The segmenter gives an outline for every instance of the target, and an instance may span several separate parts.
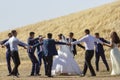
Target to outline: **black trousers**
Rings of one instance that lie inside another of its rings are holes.
[[[47,56],[46,59],[46,70],[47,74],[45,75],[50,76],[51,76],[51,73],[53,61],[53,56]]]
[[[28,53],[29,55],[29,57],[32,63],[31,75],[34,75],[39,74],[39,63],[35,55],[34,56],[34,52],[32,53]]]
[[[97,51],[95,56],[96,58],[95,65],[96,63],[96,71],[99,71],[99,62],[100,56],[107,69],[107,71],[109,71],[109,67],[105,56],[104,52],[98,53]]]
[[[20,60],[19,56],[18,51],[12,51],[11,54],[13,60],[14,66],[13,70],[12,70],[11,74],[16,75],[18,74],[18,68],[20,64]]]
[[[39,67],[38,73],[40,73],[40,69],[42,64],[42,58],[44,63],[45,74],[47,74],[46,67],[46,59],[44,55],[43,56],[44,52],[40,52],[39,54],[38,52],[38,55]]]
[[[85,60],[83,73],[85,75],[87,71],[88,67],[90,71],[92,76],[96,75],[92,65],[91,62],[92,57],[93,59],[94,54],[94,50],[87,50],[85,54]]]

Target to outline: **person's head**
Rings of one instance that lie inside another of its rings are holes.
[[[90,30],[89,29],[85,29],[85,31],[84,31],[86,35],[90,34]]]
[[[62,39],[62,34],[59,34],[58,37],[59,40]]]
[[[10,33],[8,33],[8,37],[11,38],[12,36],[12,34]]]
[[[52,33],[48,33],[47,36],[50,40],[52,37]]]
[[[112,33],[111,31],[110,37],[112,41],[112,42],[117,44],[120,43],[120,39],[116,32],[114,30]]]
[[[99,33],[95,33],[95,37],[98,38],[99,38]]]
[[[70,38],[73,38],[74,34],[73,32],[70,32],[69,35]]]
[[[12,30],[11,32],[12,36],[16,36],[15,37],[17,36],[17,31],[16,30]]]
[[[43,41],[43,37],[44,38],[42,35],[39,35],[39,41]]]
[[[34,34],[36,34],[34,32],[30,32],[29,34],[31,38],[34,38]]]

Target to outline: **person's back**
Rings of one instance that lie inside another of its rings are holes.
[[[55,41],[54,39],[47,39],[43,41],[43,46],[44,44],[43,48],[44,47],[45,54],[49,54],[47,55],[50,56],[57,55],[57,51]]]
[[[85,46],[86,50],[94,50],[94,46],[95,38],[94,37],[90,35],[86,35],[85,38]]]
[[[10,47],[11,51],[15,50],[19,50],[18,49],[17,45],[20,44],[18,42],[20,41],[15,37],[14,36],[9,39]]]

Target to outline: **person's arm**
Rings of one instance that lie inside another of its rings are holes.
[[[2,45],[8,41],[8,39],[6,39],[2,41],[1,40],[0,45]]]
[[[67,45],[67,43],[63,42],[55,41],[55,44],[63,45]]]
[[[8,41],[3,44],[2,43],[2,48],[3,48],[9,44],[9,39]]]
[[[112,40],[110,40],[110,44],[104,43],[104,45],[105,45],[112,48],[114,46]]]
[[[38,46],[43,45],[43,42],[39,43],[36,43],[36,44],[32,46],[34,48]]]
[[[79,44],[76,45],[79,46],[81,48],[85,49],[85,47],[83,45]]]
[[[93,42],[97,42],[103,44],[105,43],[99,39],[98,39],[94,37],[94,39],[95,41]]]
[[[84,37],[82,38],[77,41],[71,42],[72,45],[80,44],[81,42],[85,42],[86,41],[86,37]]]
[[[108,41],[103,38],[102,39],[102,40],[105,44],[106,43],[110,44],[110,41]]]
[[[33,41],[39,40],[39,37],[33,39],[29,39],[30,42]]]

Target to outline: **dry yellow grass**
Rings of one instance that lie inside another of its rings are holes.
[[[32,24],[15,29],[18,31],[18,36],[21,40],[26,42],[28,37],[28,35],[30,31],[34,31],[36,34],[36,36],[40,35],[38,34],[45,35],[49,32],[52,32],[54,34],[54,38],[56,38],[59,33],[63,33],[64,35],[68,36],[68,33],[72,31],[73,32],[75,33],[75,38],[79,39],[80,38],[83,36],[84,36],[84,30],[87,28],[91,30],[91,34],[95,34],[93,33],[98,32],[102,35],[101,36],[107,39],[109,39],[109,33],[113,30],[114,30],[120,34],[120,1],[116,1],[118,2],[109,3],[111,4],[106,4],[102,6],[95,8],[90,9],[83,11],[82,11],[65,16],[60,17],[58,18],[45,21],[39,22],[35,24]],[[6,38],[7,37],[7,33],[11,31],[0,32],[0,40],[2,40]],[[0,49],[0,62],[2,62],[5,57],[4,55],[5,49]],[[27,54],[26,51],[26,50],[21,49],[20,52],[21,58],[26,59]],[[83,54],[83,50],[79,49],[79,53]],[[107,48],[107,53],[109,53],[108,50]]]

